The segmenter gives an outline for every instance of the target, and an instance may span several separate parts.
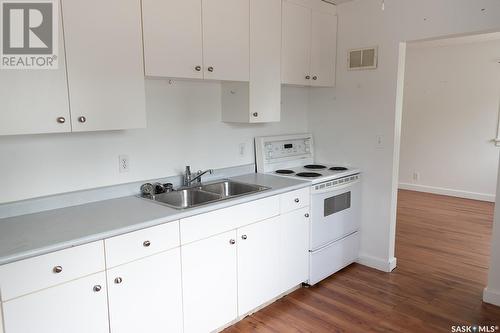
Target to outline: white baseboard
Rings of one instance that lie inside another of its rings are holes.
[[[363,254],[360,254],[358,259],[357,262],[362,265],[363,265],[382,271],[386,272],[390,272],[396,268],[397,264],[397,259],[394,257],[388,260],[367,255]]]
[[[483,301],[486,303],[492,304],[498,306],[500,306],[500,291],[496,291],[485,288],[483,294]]]
[[[445,188],[437,187],[416,184],[404,183],[399,183],[399,189],[409,190],[436,194],[463,198],[491,202],[495,202],[495,195],[493,194],[480,193],[474,192],[470,192]]]

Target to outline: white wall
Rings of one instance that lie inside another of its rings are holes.
[[[182,173],[186,164],[192,165],[193,169],[220,168],[253,163],[253,136],[303,132],[307,131],[308,89],[283,87],[282,122],[262,125],[249,125],[227,124],[221,122],[221,103],[220,84],[213,82],[198,82],[176,81],[171,85],[165,80],[146,80],[146,91],[148,128],[139,130],[80,133],[0,137],[0,203],[8,202],[58,193],[164,177]],[[121,153],[130,157],[130,173],[118,173],[118,157]],[[239,143],[246,143],[246,153],[243,157],[239,155]]]
[[[451,40],[444,40],[440,42],[429,42],[411,43],[407,45],[400,161],[400,188],[495,202],[497,170],[498,172],[498,149],[491,141],[496,138],[500,99],[500,40],[474,42],[470,40],[463,42]],[[414,179],[414,172],[419,176]]]
[[[403,72],[398,73],[399,54],[404,55],[404,48],[400,49],[400,42],[474,32],[500,31],[500,0],[385,0],[385,11],[381,11],[381,0],[357,0],[338,5],[337,10],[339,19],[338,36],[337,86],[333,89],[320,89],[311,91],[310,128],[315,135],[317,152],[321,160],[332,160],[356,164],[364,170],[362,226],[361,262],[385,270],[393,269],[395,263],[394,252],[399,155],[399,138],[402,96],[398,96],[398,81],[404,78]],[[357,71],[346,71],[347,49],[379,45],[379,66],[377,70]],[[376,145],[379,135],[382,139],[382,146]]]
[[[494,304],[500,307],[500,196],[497,196],[496,199],[493,231],[492,238],[491,252],[489,274],[488,283],[488,287],[484,291],[484,301],[488,303]],[[500,194],[500,166],[498,170],[498,175],[497,190]]]

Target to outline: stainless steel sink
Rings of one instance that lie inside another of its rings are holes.
[[[219,200],[221,199],[221,196],[215,193],[207,192],[193,188],[191,189],[186,189],[169,192],[156,195],[150,199],[162,203],[175,208],[186,208],[193,207],[204,204]]]
[[[200,186],[199,189],[205,191],[219,194],[224,198],[239,196],[246,194],[256,193],[257,192],[268,189],[268,188],[262,186],[251,184],[242,183],[230,181],[223,181],[221,182],[213,183]]]
[[[187,188],[183,188],[173,191],[152,196],[143,196],[143,198],[147,199],[178,209],[190,208],[206,204],[255,193],[269,189],[268,187],[252,184],[241,183],[228,180],[224,180],[211,183],[203,184],[199,186]]]

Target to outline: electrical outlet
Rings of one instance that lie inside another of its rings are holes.
[[[420,180],[420,173],[418,172],[414,172],[413,175],[413,180],[417,182]]]
[[[383,136],[381,135],[377,135],[376,138],[376,148],[379,149],[383,149],[384,147],[385,142],[383,141],[385,141]]]
[[[130,167],[129,156],[127,155],[119,155],[119,171],[120,173],[124,173],[129,172]]]
[[[239,154],[241,157],[245,156],[246,152],[246,143],[240,143],[239,146]]]

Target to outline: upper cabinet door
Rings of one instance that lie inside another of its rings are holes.
[[[43,69],[39,70],[0,70],[0,135],[28,134],[66,132],[71,132],[71,127],[67,89],[66,70],[62,24],[59,28],[59,54],[58,69],[54,70]],[[59,22],[63,21],[59,17]]]
[[[317,11],[313,10],[312,15],[312,32],[311,55],[311,85],[316,86],[334,86],[335,82],[336,49],[337,29],[337,16],[331,13]]]
[[[311,9],[286,1],[284,1],[282,11],[283,28],[282,47],[282,83],[286,84],[305,85],[310,85],[311,78],[310,67],[311,31]]]
[[[66,50],[69,92],[73,131],[109,130],[145,127],[145,96],[140,7],[140,0],[62,0],[62,8]]]
[[[202,42],[202,13],[201,0],[142,0],[143,12],[144,51],[145,61],[145,76],[155,76],[202,79],[203,75]]]
[[[251,123],[280,121],[281,105],[281,6],[281,0],[251,0],[250,7],[250,79],[249,90],[250,110],[249,118]]]
[[[236,81],[249,81],[249,0],[203,0],[202,4],[203,12],[203,33],[204,75],[205,79]]]

